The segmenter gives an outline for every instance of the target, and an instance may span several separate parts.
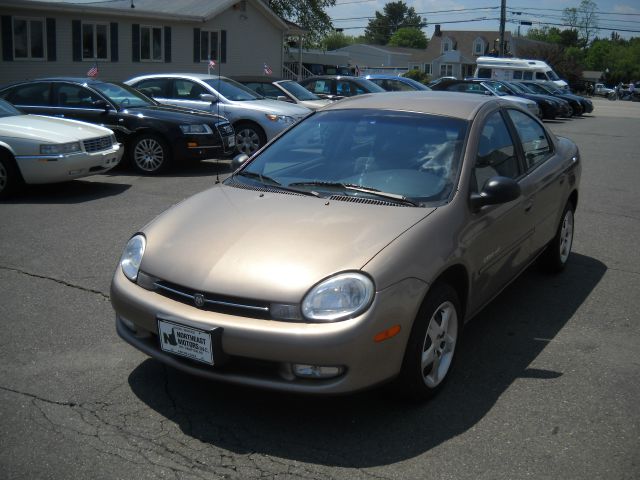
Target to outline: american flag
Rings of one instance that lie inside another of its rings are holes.
[[[99,72],[97,63],[93,63],[95,64],[87,71],[87,76],[90,77],[94,78],[97,77]]]
[[[272,75],[273,72],[270,66],[266,63],[264,65],[264,74],[267,75]]]
[[[216,64],[215,60],[211,59],[209,61],[209,68],[213,68],[217,65]]]

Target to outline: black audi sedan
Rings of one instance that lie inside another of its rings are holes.
[[[159,104],[138,91],[122,83],[83,78],[45,78],[11,84],[0,88],[0,98],[4,99],[26,113],[46,115],[78,120],[101,125],[113,130],[118,141],[125,145],[125,156],[135,170],[143,174],[155,174],[163,172],[179,162],[215,158],[221,154],[232,152],[236,143],[232,126],[224,117],[210,113]]]

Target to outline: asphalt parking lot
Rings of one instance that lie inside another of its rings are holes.
[[[594,115],[546,123],[555,133],[572,138],[582,150],[583,172],[572,259],[565,273],[550,277],[531,267],[467,327],[456,369],[446,389],[430,403],[416,405],[399,402],[389,390],[382,389],[339,398],[306,398],[246,389],[189,378],[144,356],[117,338],[109,296],[110,279],[128,237],[162,211],[186,197],[212,185],[228,171],[228,162],[209,161],[162,177],[141,177],[124,170],[58,185],[35,187],[0,207],[0,474],[1,479],[382,479],[640,479],[640,275],[640,173],[639,162],[640,103],[595,99]]]

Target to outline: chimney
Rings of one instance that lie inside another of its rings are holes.
[[[441,35],[441,26],[438,24],[435,25],[435,30],[434,35],[438,37],[442,36]]]

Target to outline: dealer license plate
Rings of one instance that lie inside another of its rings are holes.
[[[235,137],[233,136],[229,136],[228,138],[227,136],[228,142],[228,146],[231,147],[235,146],[236,142],[235,141]]]
[[[158,334],[161,349],[166,352],[191,359],[192,360],[210,365],[214,364],[212,336],[210,331],[195,328],[171,321],[162,319],[158,319]]]

